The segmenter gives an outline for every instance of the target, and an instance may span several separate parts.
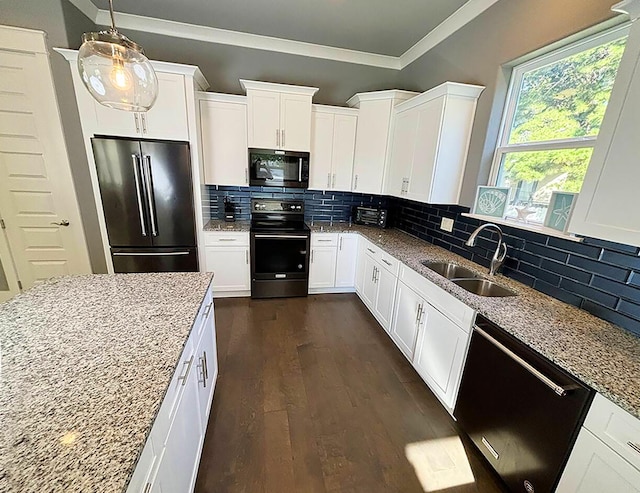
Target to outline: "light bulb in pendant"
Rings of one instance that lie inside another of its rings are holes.
[[[131,80],[130,76],[123,66],[122,62],[115,60],[110,75],[110,79],[114,86],[121,90],[128,90],[131,84]]]

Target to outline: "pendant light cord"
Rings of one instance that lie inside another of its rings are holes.
[[[111,27],[110,31],[114,33],[118,31],[117,30],[115,24],[115,20],[114,13],[113,4],[112,0],[109,0],[109,6],[111,22]]]

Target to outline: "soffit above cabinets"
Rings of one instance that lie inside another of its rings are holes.
[[[406,0],[400,4],[383,0],[319,0],[305,3],[301,8],[299,0],[248,0],[240,2],[236,0],[186,0],[179,2],[171,0],[118,0],[115,5],[117,26],[125,30],[139,31],[209,42],[400,70],[411,63],[486,10],[499,0]],[[100,27],[110,25],[107,0],[69,0]]]

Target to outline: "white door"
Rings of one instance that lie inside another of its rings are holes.
[[[394,275],[385,269],[377,267],[376,279],[377,289],[374,312],[384,329],[388,332],[390,331],[396,287],[397,279]]]
[[[557,493],[598,493],[609,492],[640,493],[640,472],[601,441],[585,428],[582,427],[557,488]]]
[[[412,200],[424,202],[429,202],[431,197],[431,190],[440,136],[440,130],[445,97],[441,97],[424,103],[417,109],[418,117],[415,146],[409,181],[408,191],[406,197]]]
[[[403,283],[398,281],[393,321],[391,328],[390,334],[392,338],[407,358],[411,361],[413,357],[422,309],[426,304],[423,299]]]
[[[455,400],[455,394],[461,374],[464,361],[465,344],[469,336],[453,322],[428,303],[424,303],[419,332],[413,362],[415,368],[429,386],[446,404],[449,408],[453,408]]]
[[[248,103],[248,143],[250,148],[276,149],[280,147],[280,95],[278,92],[254,90],[247,91]]]
[[[3,43],[11,44],[13,33],[20,32],[22,41],[15,46],[0,46],[0,215],[4,222],[6,236],[18,277],[25,289],[38,281],[65,274],[85,274],[91,272],[87,250],[67,154],[43,33],[1,26]],[[0,251],[6,276],[10,263],[5,251]],[[20,51],[32,48],[32,52]]]
[[[337,258],[335,286],[339,287],[354,288],[355,282],[357,265],[358,247],[359,243],[357,234],[339,234]]]
[[[335,285],[336,263],[337,249],[332,246],[327,247],[312,247],[311,251],[309,273],[309,288],[333,288]]]
[[[364,274],[362,294],[362,299],[372,312],[374,310],[377,292],[377,285],[375,280],[378,270],[376,262],[369,256],[365,254],[364,257]]]
[[[280,96],[280,127],[281,131],[280,148],[295,151],[310,151],[311,147],[311,96],[282,93]]]
[[[331,188],[335,190],[346,191],[350,191],[351,189],[355,147],[357,116],[351,115],[336,114],[334,118],[332,158],[333,167],[332,171]]]
[[[19,292],[18,280],[13,263],[13,261],[4,231],[0,230],[0,303],[1,303],[9,299]]]
[[[315,189],[326,190],[331,188],[332,168],[333,139],[334,131],[334,115],[329,113],[313,111],[312,116],[312,125],[311,123],[312,134],[310,164],[309,188]]]
[[[187,116],[186,92],[184,76],[177,74],[162,73],[158,71],[158,96],[152,108],[147,113],[141,113],[143,135],[145,138],[179,140],[189,140]]]
[[[211,185],[244,186],[249,185],[247,148],[247,125],[246,104],[229,102],[201,100],[199,104],[200,112],[200,125],[205,183]]]
[[[208,316],[204,322],[204,326],[198,350],[196,351],[194,363],[195,367],[198,392],[198,405],[200,413],[203,440],[206,429],[218,371],[216,348],[214,314],[214,310],[211,309]]]
[[[387,175],[386,186],[386,192],[394,196],[401,197],[405,195],[406,187],[405,182],[410,179],[411,168],[417,136],[418,112],[414,108],[403,112],[397,113],[395,117],[389,168]]]
[[[218,293],[222,292],[241,291],[247,291],[251,289],[250,280],[250,272],[249,247],[206,247],[205,258],[207,272],[214,272],[213,285],[214,296]]]

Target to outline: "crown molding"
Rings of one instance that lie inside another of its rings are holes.
[[[386,90],[366,92],[357,93],[347,101],[347,106],[352,107],[359,108],[362,102],[385,100],[393,100],[393,106],[421,94],[417,92],[393,89],[391,90]]]
[[[406,101],[400,103],[395,107],[397,111],[405,111],[431,100],[444,96],[450,96],[467,99],[476,100],[485,88],[485,86],[459,83],[447,81]]]
[[[205,42],[329,60],[395,70],[402,70],[468,23],[499,0],[469,0],[465,4],[431,31],[399,57],[284,39],[179,22],[144,16],[115,12],[116,24],[119,28]],[[86,16],[98,26],[107,26],[111,24],[109,12],[98,8],[89,0],[68,0],[73,4]],[[628,2],[637,0],[624,0]]]
[[[251,90],[257,90],[270,91],[282,93],[301,94],[313,97],[313,96],[320,89],[315,87],[301,86],[277,83],[240,79],[239,81],[242,89],[246,91]]]

